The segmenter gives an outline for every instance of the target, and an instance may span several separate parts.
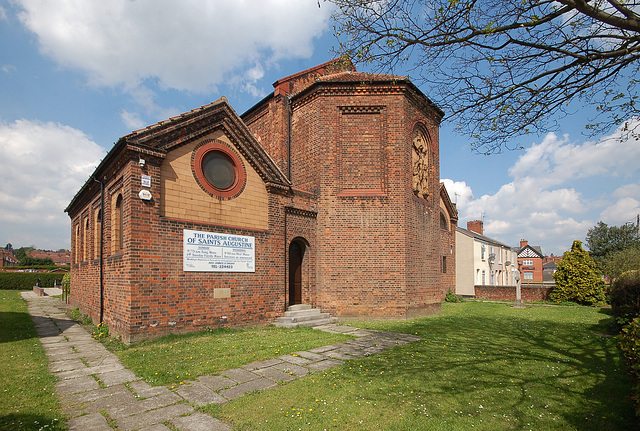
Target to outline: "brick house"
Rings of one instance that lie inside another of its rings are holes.
[[[544,257],[540,246],[533,246],[529,245],[527,240],[521,239],[520,244],[520,248],[517,253],[518,261],[518,268],[521,274],[522,283],[531,282],[543,282],[543,261]]]
[[[13,251],[10,250],[0,249],[0,268],[6,267],[15,266],[19,265],[19,260],[13,255]]]
[[[439,179],[439,150],[438,131],[442,112],[405,77],[358,73],[351,63],[339,59],[276,81],[274,92],[239,117],[224,98],[120,138],[65,210],[71,218],[72,269],[71,301],[96,321],[102,320],[127,343],[172,332],[184,332],[223,325],[267,324],[281,316],[290,304],[310,304],[339,317],[406,318],[438,311],[446,291],[454,289],[456,211]]]
[[[61,266],[65,266],[70,264],[71,260],[71,256],[69,252],[65,252],[42,250],[34,250],[29,253],[29,256],[36,258],[51,258],[55,265]]]

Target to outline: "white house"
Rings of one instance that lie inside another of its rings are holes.
[[[483,235],[483,222],[476,220],[467,223],[467,229],[456,227],[456,295],[475,296],[475,285],[501,286],[515,285],[513,269],[517,269],[516,254],[513,248],[500,242]]]

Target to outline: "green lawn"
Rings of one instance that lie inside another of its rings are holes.
[[[55,378],[48,372],[48,361],[26,308],[26,302],[21,298],[19,290],[0,290],[0,365],[0,430],[62,430],[67,429],[64,416],[60,411],[60,407],[55,394]]]
[[[629,430],[637,427],[630,398],[630,385],[614,338],[610,336],[610,315],[604,310],[582,307],[532,307],[522,310],[503,304],[466,302],[458,304],[443,304],[443,314],[406,321],[384,322],[356,322],[356,326],[418,334],[424,340],[395,348],[376,356],[354,360],[328,372],[314,374],[272,390],[246,396],[222,406],[206,407],[210,413],[232,423],[240,430],[471,430]]]
[[[174,387],[202,375],[217,375],[221,371],[242,366],[249,363],[260,361],[353,338],[340,334],[332,334],[304,327],[292,329],[281,329],[270,326],[239,329],[219,329],[178,336],[168,336],[135,344],[128,348],[115,352],[125,366],[152,385],[164,385]]]
[[[353,360],[326,372],[317,373],[260,393],[249,394],[222,406],[212,405],[200,409],[233,424],[237,430],[496,430],[623,430],[638,429],[630,398],[630,384],[614,337],[610,336],[610,316],[606,310],[582,307],[532,307],[522,310],[503,304],[466,302],[458,304],[443,304],[442,314],[406,321],[374,321],[352,322],[356,326],[418,334],[423,340],[385,351],[378,355]],[[306,329],[287,330],[269,327],[238,330],[216,330],[143,342],[116,352],[128,367],[149,382],[174,386],[203,374],[212,374],[244,364],[335,342],[347,337]],[[17,291],[0,291],[0,355],[3,365],[0,375],[0,430],[66,429],[54,392],[55,379],[47,372],[47,361],[24,304]]]

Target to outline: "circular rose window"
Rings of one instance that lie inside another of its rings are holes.
[[[244,166],[240,158],[232,148],[227,144],[221,141],[213,140],[203,142],[195,149],[193,159],[193,168],[195,176],[200,186],[211,195],[220,199],[231,199],[239,195],[242,191],[245,185],[246,177]]]
[[[226,190],[233,186],[235,179],[235,166],[232,160],[223,152],[214,150],[205,154],[202,161],[202,171],[207,181],[214,187],[221,190]]]

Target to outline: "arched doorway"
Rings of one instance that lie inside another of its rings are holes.
[[[289,249],[289,305],[302,304],[302,268],[304,256],[306,248],[305,244],[297,240],[291,242]]]

